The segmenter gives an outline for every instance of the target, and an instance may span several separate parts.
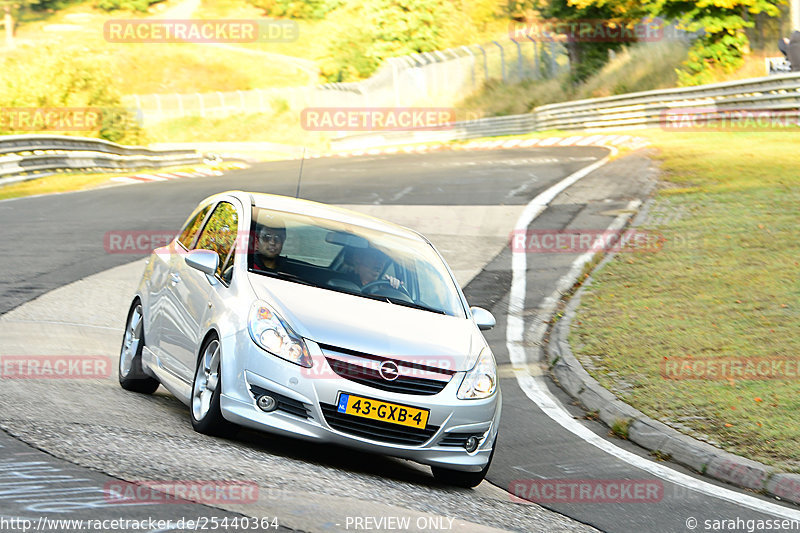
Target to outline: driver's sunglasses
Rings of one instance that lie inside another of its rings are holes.
[[[282,234],[269,232],[265,231],[262,231],[257,234],[258,239],[267,242],[281,242],[285,239]]]

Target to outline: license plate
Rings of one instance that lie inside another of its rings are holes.
[[[341,392],[337,408],[338,412],[360,417],[406,426],[422,429],[426,428],[429,410],[421,409],[348,394]]]

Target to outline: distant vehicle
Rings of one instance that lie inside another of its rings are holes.
[[[119,364],[119,384],[128,390],[151,394],[162,384],[190,408],[192,425],[199,433],[227,435],[239,425],[314,441],[339,443],[361,450],[410,459],[431,466],[434,477],[445,483],[470,487],[482,482],[491,463],[502,408],[495,359],[480,330],[494,327],[494,317],[484,309],[469,306],[452,273],[435,247],[419,233],[366,215],[318,203],[279,196],[234,191],[212,196],[199,204],[179,234],[168,246],[153,250],[127,317]]]

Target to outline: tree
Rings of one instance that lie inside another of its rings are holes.
[[[536,17],[542,17],[546,20],[554,19],[565,23],[566,34],[560,36],[565,42],[570,61],[570,75],[572,83],[579,83],[601,69],[608,60],[610,51],[616,51],[626,44],[635,41],[637,35],[629,29],[647,14],[638,3],[626,5],[624,1],[619,1],[613,4],[607,0],[585,1],[579,3],[572,0],[509,0],[510,15],[517,18],[534,19],[530,24],[536,24]],[[623,28],[630,31],[621,32]]]
[[[414,53],[433,51],[445,47],[447,25],[456,15],[453,4],[448,0],[352,0],[337,12],[334,25],[338,30],[331,39],[329,47],[329,62],[322,66],[323,74],[331,81],[347,81],[370,76],[386,58]]]
[[[713,68],[719,68],[729,72],[741,66],[744,57],[749,51],[749,42],[745,29],[753,26],[754,22],[744,17],[748,15],[766,14],[771,17],[780,16],[779,6],[785,0],[641,0],[632,9],[644,10],[652,15],[680,22],[682,29],[700,34],[689,51],[689,57],[679,72],[679,80],[682,85],[691,85],[710,82]],[[608,8],[617,13],[624,13],[631,9],[631,3],[627,0],[568,0],[570,4],[580,8],[592,6]]]

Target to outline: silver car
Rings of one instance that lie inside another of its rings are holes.
[[[484,478],[492,459],[502,407],[495,359],[480,330],[494,327],[495,320],[487,310],[469,307],[447,264],[429,241],[412,230],[348,210],[288,197],[232,191],[212,196],[200,203],[173,242],[152,252],[128,314],[119,363],[119,382],[127,390],[152,394],[161,384],[189,407],[194,430],[211,435],[230,435],[239,425],[314,441],[339,443],[360,450],[410,459],[430,466],[436,479],[459,486],[475,486]]]

